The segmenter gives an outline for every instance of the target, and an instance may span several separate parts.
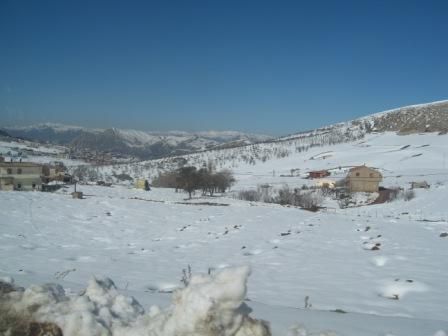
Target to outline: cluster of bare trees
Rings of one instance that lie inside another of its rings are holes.
[[[191,198],[192,193],[197,190],[201,190],[204,195],[208,193],[211,197],[217,192],[224,192],[234,184],[235,180],[232,173],[228,170],[224,170],[217,172],[213,172],[213,169],[205,168],[198,169],[193,166],[185,166],[187,167],[182,167],[173,172],[161,173],[158,177],[153,180],[153,186],[158,187],[164,187],[180,189],[189,193],[189,197]]]

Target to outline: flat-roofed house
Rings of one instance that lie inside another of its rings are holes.
[[[39,190],[41,189],[42,181],[41,177],[42,175],[42,165],[34,163],[26,162],[0,162],[0,190],[22,190],[26,191]]]
[[[364,166],[358,166],[350,169],[347,177],[347,181],[350,192],[379,192],[379,184],[382,180],[382,174],[375,169],[362,165]]]
[[[308,177],[312,179],[319,178],[323,178],[329,176],[330,176],[330,172],[326,170],[320,170],[318,171],[311,171],[308,173]]]

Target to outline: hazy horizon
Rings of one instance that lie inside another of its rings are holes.
[[[236,129],[194,129],[190,130],[186,129],[147,129],[139,127],[122,127],[114,126],[112,121],[106,125],[96,127],[86,124],[72,124],[54,121],[40,121],[42,122],[28,123],[19,123],[7,125],[8,124],[0,125],[0,129],[27,127],[43,125],[50,126],[55,126],[76,127],[90,129],[109,129],[114,128],[126,130],[133,130],[156,134],[157,133],[193,133],[222,132],[239,132],[249,134],[265,135],[274,137],[297,133],[331,125],[330,123],[323,123],[307,129],[299,129],[295,131],[287,133],[281,133],[277,134],[265,132],[256,132],[248,130],[248,131]],[[360,118],[373,114],[404,107],[416,105],[421,105],[434,103],[448,101],[448,99],[443,99],[438,101],[424,102],[420,103],[394,107],[385,109],[385,110],[373,112],[366,115],[361,115],[353,118],[353,119]],[[335,123],[349,121],[351,120],[340,120],[333,122]]]

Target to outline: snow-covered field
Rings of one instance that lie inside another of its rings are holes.
[[[299,177],[279,177],[297,167],[303,172],[313,169],[331,168],[337,179],[344,176],[346,167],[365,163],[380,169],[385,177],[382,185],[408,187],[410,181],[427,180],[432,188],[416,190],[416,197],[410,201],[398,200],[390,203],[346,209],[333,207],[316,213],[270,204],[241,201],[229,197],[197,198],[184,204],[187,195],[170,189],[156,189],[146,192],[124,187],[79,186],[86,196],[83,200],[71,199],[70,190],[53,193],[0,192],[0,275],[14,278],[17,284],[23,286],[53,282],[63,285],[68,293],[77,293],[93,275],[111,277],[122,294],[134,296],[147,310],[153,304],[168,306],[173,289],[181,287],[182,270],[190,265],[193,273],[207,273],[216,274],[230,266],[248,265],[253,270],[249,278],[246,304],[254,310],[252,315],[270,322],[274,335],[307,335],[303,329],[288,330],[295,325],[303,325],[310,332],[333,329],[338,335],[441,336],[448,332],[448,299],[447,295],[448,263],[448,208],[448,162],[444,161],[448,153],[448,137],[433,134],[402,136],[391,134],[373,134],[358,142],[316,148],[284,158],[254,165],[240,165],[234,169],[238,181],[234,189],[254,188],[261,183],[300,185],[313,182]],[[207,206],[204,202],[219,203]]]

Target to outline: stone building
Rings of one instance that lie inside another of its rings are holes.
[[[41,189],[42,181],[42,165],[34,163],[26,162],[0,162],[0,190],[22,190],[26,191],[39,190]]]
[[[379,184],[382,180],[382,174],[375,169],[363,165],[350,169],[347,178],[347,182],[350,192],[379,192]]]

